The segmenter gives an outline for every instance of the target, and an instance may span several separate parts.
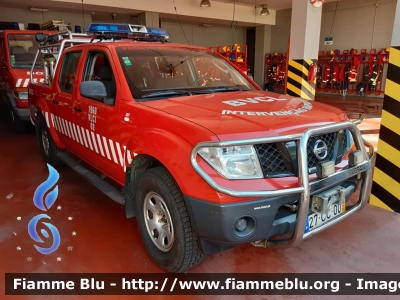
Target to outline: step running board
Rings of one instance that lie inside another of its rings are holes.
[[[103,193],[116,202],[120,204],[125,205],[124,195],[114,187],[89,170],[84,167],[76,160],[71,157],[66,153],[59,152],[57,155],[63,162],[85,178],[90,182]]]

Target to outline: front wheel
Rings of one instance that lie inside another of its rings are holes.
[[[191,226],[189,215],[180,190],[177,184],[169,172],[163,167],[156,167],[145,172],[140,178],[137,184],[136,200],[137,210],[137,220],[138,228],[147,251],[155,262],[164,269],[173,273],[183,272],[198,264],[203,260],[205,256],[201,250],[199,240]]]

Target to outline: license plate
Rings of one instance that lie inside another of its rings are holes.
[[[330,209],[326,214],[317,213],[313,213],[308,216],[306,220],[306,223],[304,233],[310,232],[311,231],[319,227],[345,212],[346,208],[345,204],[342,205],[338,203],[337,204],[333,204]]]

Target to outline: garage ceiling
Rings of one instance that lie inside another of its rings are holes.
[[[1,0],[0,6],[4,6],[24,9],[28,9],[32,6],[39,7],[46,7],[53,11],[61,11],[75,13],[82,13],[82,5],[81,1],[73,3],[67,3],[59,1],[43,0],[22,0]],[[280,10],[292,8],[292,0],[211,0],[211,6],[213,6],[213,2],[217,2],[229,4],[230,6],[234,3],[238,6],[256,7],[259,8],[262,4],[267,4],[269,9],[274,10]],[[199,17],[180,15],[180,20],[188,24],[194,24],[198,25],[207,24],[212,24],[217,26],[230,27],[231,25],[231,21],[222,20]],[[104,15],[103,19],[110,15],[110,7],[84,4],[84,12],[94,12],[98,16]],[[121,15],[129,15],[134,17],[143,11],[132,9],[117,8],[113,7],[112,12]],[[160,19],[165,21],[178,22],[175,14],[160,13]],[[254,23],[237,22],[238,27],[253,27]],[[339,0],[327,0],[327,2],[334,2]],[[200,0],[190,0],[196,2],[200,3]],[[173,5],[172,0],[170,5]]]
[[[212,2],[219,2],[232,4],[230,3],[235,3],[238,5],[253,6],[260,6],[264,4],[268,5],[268,8],[273,10],[277,10],[288,9],[292,7],[292,1],[295,1],[293,0],[212,0]],[[338,0],[328,0],[325,2],[335,2]]]

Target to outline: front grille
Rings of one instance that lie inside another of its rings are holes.
[[[292,176],[297,176],[298,172],[298,160],[295,141],[288,141],[288,142],[261,144],[254,145],[257,154],[263,171],[264,178],[268,178]],[[315,173],[317,164],[321,161],[314,155],[314,148],[317,141],[322,140],[327,146],[328,152],[323,161],[333,160],[337,164],[342,160],[343,154],[347,144],[347,139],[346,134],[341,135],[337,132],[310,137],[307,146],[308,169],[310,174]]]
[[[328,133],[330,134],[325,134],[317,136],[313,136],[308,140],[307,147],[308,168],[311,169],[316,167],[318,162],[320,162],[320,161],[316,156],[314,153],[314,147],[317,141],[321,140],[326,143],[328,149],[328,153],[325,159],[323,160],[332,160],[333,158],[334,147],[336,139],[337,134],[335,133]]]
[[[273,143],[269,144],[262,144],[254,145],[256,151],[258,155],[263,172],[265,178],[274,177],[281,175],[287,176],[287,168],[285,164],[281,153],[276,144]]]

